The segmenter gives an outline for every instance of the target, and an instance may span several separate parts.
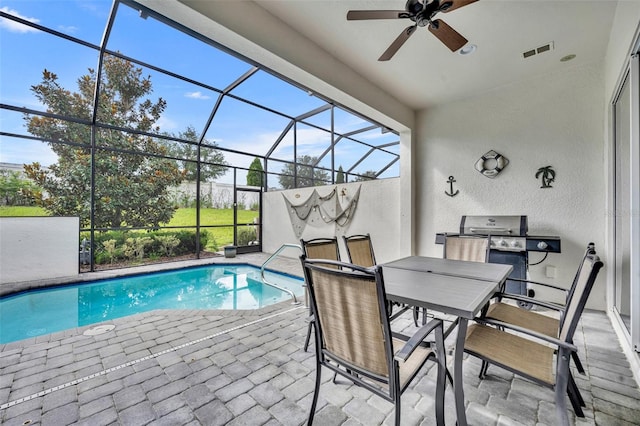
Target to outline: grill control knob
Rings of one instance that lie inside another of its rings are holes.
[[[517,240],[513,240],[512,242],[511,240],[511,247],[516,248],[520,246],[519,242]]]
[[[499,245],[505,247],[507,246],[507,242],[504,240],[500,240],[499,243]]]
[[[537,248],[541,250],[544,250],[548,248],[548,244],[546,242],[542,241],[541,241],[537,243]]]

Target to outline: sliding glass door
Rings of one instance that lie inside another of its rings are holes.
[[[640,70],[637,52],[630,60],[627,70],[614,100],[613,109],[614,138],[615,142],[614,157],[614,186],[614,249],[613,264],[615,268],[614,275],[613,310],[633,349],[640,352],[640,249],[640,157],[640,145],[639,141],[640,127]]]

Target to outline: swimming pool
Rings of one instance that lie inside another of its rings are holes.
[[[290,295],[262,282],[259,267],[243,264],[228,265],[212,265],[104,280],[93,282],[28,291],[0,298],[0,343],[6,343],[55,332],[158,309],[256,309],[289,299]],[[292,291],[297,295],[303,295],[303,279],[271,271],[265,271],[266,280]]]

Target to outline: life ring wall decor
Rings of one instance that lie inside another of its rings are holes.
[[[509,164],[509,160],[507,158],[493,150],[491,150],[486,153],[475,163],[475,167],[480,173],[489,178],[494,178]]]

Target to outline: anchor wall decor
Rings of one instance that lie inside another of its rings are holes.
[[[450,186],[450,190],[448,193],[445,189],[445,194],[451,197],[453,197],[459,194],[459,190],[455,190],[455,192],[454,193],[453,185],[456,181],[454,178],[454,176],[449,176],[449,178],[447,182]]]

